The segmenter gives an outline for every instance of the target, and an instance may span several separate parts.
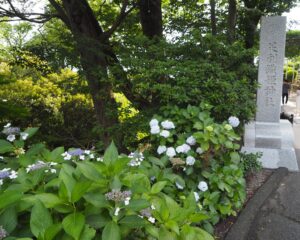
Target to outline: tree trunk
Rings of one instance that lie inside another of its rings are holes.
[[[211,32],[213,36],[217,34],[217,30],[216,17],[216,1],[214,0],[210,0],[210,12],[211,28]]]
[[[162,19],[161,0],[140,0],[139,2],[140,16],[140,21],[142,26],[143,34],[149,38],[152,38],[156,36],[159,37],[163,36]]]
[[[90,7],[86,0],[62,0],[63,4],[69,23],[69,27],[77,44],[78,50],[80,54],[82,67],[85,73],[92,98],[97,118],[101,127],[103,128],[101,139],[106,147],[111,142],[110,132],[111,128],[114,127],[117,122],[117,106],[112,93],[112,85],[107,76],[108,60],[105,52],[109,47],[109,42],[102,39],[103,32]]]
[[[237,4],[236,0],[229,0],[228,15],[228,23],[227,21],[228,30],[227,35],[228,39],[228,43],[232,44],[235,40],[235,30],[237,15]]]

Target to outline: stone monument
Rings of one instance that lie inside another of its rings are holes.
[[[285,51],[286,29],[286,17],[276,16],[270,17],[262,17],[261,21],[260,42],[259,72],[258,76],[259,88],[257,92],[257,109],[255,121],[245,126],[245,134],[243,151],[250,152],[263,152],[262,160],[263,167],[270,168],[286,167],[290,170],[295,171],[299,171],[293,143],[294,143],[294,138],[292,126],[288,120],[280,120],[280,106],[282,91],[284,57]]]

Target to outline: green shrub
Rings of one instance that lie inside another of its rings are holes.
[[[284,80],[290,82],[292,82],[296,80],[298,75],[298,71],[293,69],[294,68],[287,67],[285,68],[284,69]]]
[[[244,174],[247,175],[247,174],[260,171],[262,168],[262,164],[259,160],[262,156],[262,152],[259,152],[255,153],[241,153],[241,161]]]
[[[233,127],[237,127],[239,123],[238,119],[234,117],[220,124],[215,122],[210,114],[208,105],[201,104],[200,107],[188,106],[185,110],[174,106],[163,108],[160,116],[156,114],[150,123],[151,129],[151,148],[147,159],[155,166],[149,165],[148,175],[154,177],[157,181],[170,180],[177,188],[177,190],[165,188],[164,190],[169,196],[183,198],[187,193],[192,191],[199,196],[199,202],[202,208],[210,217],[208,222],[203,226],[209,231],[213,228],[210,224],[215,224],[222,218],[231,215],[236,215],[236,211],[242,207],[246,196],[245,187],[241,157],[239,153],[240,146],[238,142],[241,138],[234,132]]]
[[[193,193],[189,193],[182,202],[178,203],[169,196],[163,193],[164,188],[174,188],[169,180],[152,182],[144,173],[143,168],[133,167],[135,165],[143,164],[143,156],[139,154],[127,156],[118,154],[113,142],[102,157],[94,150],[70,149],[65,152],[64,147],[59,147],[52,150],[47,149],[43,143],[33,144],[27,149],[25,140],[33,135],[37,130],[36,128],[29,128],[22,132],[18,129],[5,125],[3,132],[7,140],[0,139],[0,228],[2,235],[9,235],[9,239],[27,239],[56,240],[67,239],[84,240],[101,239],[110,240],[133,239],[178,239],[213,240],[212,236],[194,224],[209,218],[200,208]]]

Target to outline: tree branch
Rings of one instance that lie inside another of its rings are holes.
[[[122,23],[123,21],[126,17],[137,5],[136,3],[133,4],[131,8],[130,8],[126,11],[127,6],[128,8],[129,2],[128,0],[123,0],[122,5],[120,12],[120,13],[113,24],[110,29],[109,29],[103,33],[104,39],[107,39],[111,37],[111,36]]]
[[[49,0],[50,4],[54,7],[58,14],[60,19],[70,28],[70,23],[66,14],[62,6],[58,4],[55,0]]]

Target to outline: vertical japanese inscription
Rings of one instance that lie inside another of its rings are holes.
[[[284,60],[285,38],[286,18],[284,17],[274,16],[276,17],[263,17],[261,21],[260,44],[259,70],[258,79],[260,86],[257,93],[257,106],[256,121],[263,122],[279,122],[280,110],[280,102],[282,87],[283,65]]]

